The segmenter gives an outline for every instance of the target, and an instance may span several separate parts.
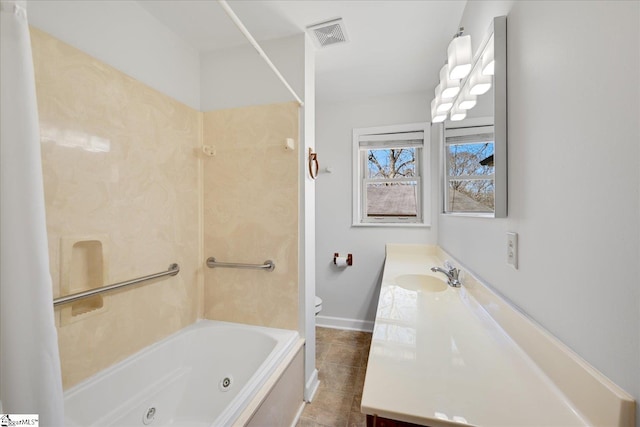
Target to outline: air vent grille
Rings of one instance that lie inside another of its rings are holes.
[[[348,41],[347,35],[343,20],[340,18],[309,26],[307,29],[318,47],[325,47],[346,42]]]

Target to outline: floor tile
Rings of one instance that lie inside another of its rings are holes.
[[[303,413],[303,417],[314,422],[333,427],[341,426],[345,426],[348,420],[352,403],[352,397],[348,394],[326,389],[320,389],[314,401],[306,407]]]
[[[319,366],[324,359],[328,351],[331,344],[323,341],[320,341],[316,342],[316,365]]]
[[[341,365],[357,367],[362,367],[364,356],[362,346],[342,344],[335,342],[333,342],[330,346],[323,360],[327,362]]]
[[[307,404],[296,427],[366,427],[366,416],[360,412],[361,399],[371,338],[371,333],[316,327],[316,363],[320,385],[313,402]]]
[[[340,391],[346,393],[353,393],[355,386],[358,373],[360,368],[329,363],[325,361],[322,364],[319,371],[320,388],[331,390]]]
[[[366,367],[368,362],[370,349],[370,344],[363,349],[363,355],[362,366],[365,367]]]
[[[329,342],[331,342],[335,337],[338,333],[338,330],[330,328],[328,328],[316,327],[316,341]]]
[[[358,411],[356,412],[351,411],[353,412],[350,412],[349,417],[347,423],[347,427],[366,427],[366,415]]]
[[[331,426],[326,426],[315,421],[311,419],[307,418],[303,416],[298,421],[296,425],[296,427],[333,427]]]
[[[366,367],[361,367],[360,369],[359,367],[356,377],[354,387],[354,393],[355,395],[362,396],[362,395],[364,384],[366,373]]]
[[[370,344],[371,337],[371,333],[359,331],[339,330],[337,329],[332,342],[336,342],[346,344],[351,344],[366,345]]]
[[[362,396],[357,394],[353,397],[352,402],[352,403],[350,411],[353,412],[360,412],[361,402],[361,400]]]

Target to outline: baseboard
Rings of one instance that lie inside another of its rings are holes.
[[[374,322],[372,321],[353,319],[325,316],[318,315],[316,318],[316,326],[338,329],[362,331],[367,332],[372,332],[373,330]]]
[[[303,401],[299,408],[295,417],[290,427],[296,427],[305,408],[306,404],[304,401]]]
[[[318,371],[319,370],[315,369],[307,382],[305,386],[304,395],[304,400],[307,402],[312,402],[313,398],[314,398],[319,386]]]

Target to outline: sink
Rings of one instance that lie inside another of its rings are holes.
[[[403,275],[396,277],[395,282],[396,285],[406,289],[414,291],[437,292],[445,291],[448,287],[446,283],[438,278],[430,275],[416,274],[411,274],[407,275]]]

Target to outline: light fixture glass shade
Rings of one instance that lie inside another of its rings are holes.
[[[465,86],[458,98],[459,102],[459,108],[463,110],[467,110],[471,109],[476,106],[477,100],[477,96],[470,94],[469,90],[469,86]]]
[[[441,95],[442,99],[453,98],[458,94],[460,90],[460,80],[455,80],[449,79],[449,67],[446,63],[440,70],[440,86],[442,91]]]
[[[453,121],[460,121],[466,118],[467,110],[460,109],[458,104],[457,104],[451,109],[450,116],[450,120]]]
[[[482,74],[479,69],[476,68],[475,72],[470,76],[469,81],[469,85],[470,89],[469,91],[471,95],[481,95],[487,92],[491,88],[492,82],[492,76]]]
[[[465,36],[459,36],[454,38],[450,43],[447,51],[448,55],[449,75],[449,79],[462,79],[466,77],[471,70],[472,56],[471,38],[469,34]]]
[[[493,41],[494,39],[492,35],[485,48],[485,50],[482,56],[481,63],[482,74],[487,75],[494,75],[495,64],[494,53],[494,43]]]
[[[443,98],[441,85],[436,86],[435,93],[436,108],[438,112],[442,112],[446,114],[453,106],[453,98]]]
[[[434,97],[434,99],[431,103],[431,109],[432,123],[437,123],[442,122],[446,119],[447,115],[447,112],[439,112],[437,108],[438,107],[437,102],[437,101]]]
[[[452,108],[453,104],[453,102],[447,101],[442,102],[441,100],[441,102],[437,104],[437,111],[445,114]]]

